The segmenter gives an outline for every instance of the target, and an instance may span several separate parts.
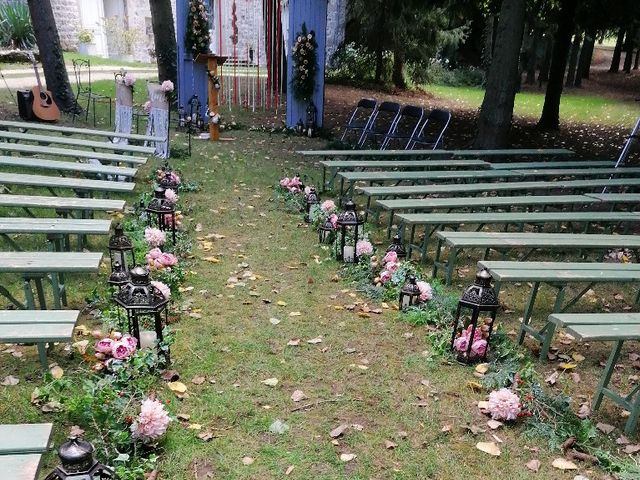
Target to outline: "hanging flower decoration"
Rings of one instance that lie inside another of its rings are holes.
[[[208,53],[210,40],[209,31],[208,13],[203,0],[190,0],[187,21],[186,41],[187,47],[191,50],[193,57],[200,53]]]
[[[174,88],[174,85],[172,81],[170,80],[166,80],[162,82],[161,87],[160,87],[163,92],[168,93],[173,92]]]
[[[303,22],[301,30],[297,35],[292,49],[293,65],[293,72],[292,85],[294,97],[298,100],[304,101],[308,101],[314,93],[316,87],[315,82],[316,72],[318,67],[317,62],[317,44],[314,31],[307,32],[306,24]]]

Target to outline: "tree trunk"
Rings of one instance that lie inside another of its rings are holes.
[[[505,147],[508,142],[508,134],[511,126],[515,94],[520,82],[518,76],[518,64],[524,29],[525,9],[526,0],[503,0],[499,17],[493,59],[487,77],[486,90],[479,117],[479,125],[478,134],[474,143],[475,147],[487,149]]]
[[[525,83],[531,85],[535,84],[535,75],[537,64],[537,52],[541,34],[540,28],[534,27],[533,37],[532,40],[528,59],[527,72]]]
[[[544,130],[555,130],[559,128],[559,109],[563,86],[564,75],[567,63],[567,59],[571,45],[571,40],[574,22],[577,0],[566,0],[562,5],[559,15],[558,26],[555,38],[552,58],[549,76],[541,118],[538,123],[538,127]]]
[[[495,15],[490,15],[486,17],[483,35],[482,67],[485,72],[488,72],[491,64],[492,59],[493,47],[493,36],[495,21]]]
[[[58,108],[64,112],[72,112],[77,109],[75,98],[68,76],[64,61],[63,54],[50,0],[28,0],[28,4],[33,28],[40,54],[40,58],[44,72],[47,88],[51,91]]]
[[[545,49],[543,59],[538,76],[538,82],[541,89],[543,83],[547,82],[549,77],[549,69],[550,67],[553,48],[553,43],[551,35],[547,34],[545,38]]]
[[[636,53],[633,70],[638,70],[640,62],[640,47],[636,52]]]
[[[582,78],[588,79],[595,42],[595,32],[591,31],[586,34],[578,62],[578,66],[574,85],[581,88]]]
[[[619,67],[624,38],[625,34],[625,28],[620,28],[618,32],[617,38],[612,58],[612,62],[609,71],[611,73],[616,73],[619,71]]]
[[[634,45],[634,41],[636,36],[637,31],[635,27],[628,31],[626,38],[625,45],[625,59],[623,67],[623,71],[628,74],[631,73],[631,69],[633,60]]]
[[[376,40],[375,55],[376,64],[375,69],[375,82],[380,83],[382,79],[384,60],[383,54],[384,54],[384,35],[378,35]],[[383,4],[376,22],[377,24],[377,30],[380,32],[384,31],[385,25],[385,4]]]
[[[574,36],[574,40],[571,49],[569,59],[569,63],[566,80],[565,87],[572,87],[574,83],[576,76],[576,71],[578,63],[578,58],[582,41],[582,34],[583,33],[579,32]]]
[[[170,0],[149,0],[154,37],[154,41],[158,70],[158,78],[160,82],[170,80],[177,86],[177,48],[172,10]]]
[[[394,59],[392,76],[392,80],[395,86],[399,88],[405,88],[406,84],[403,71],[404,67],[404,51],[402,46],[394,48]]]

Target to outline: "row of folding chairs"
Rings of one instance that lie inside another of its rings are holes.
[[[414,149],[431,149],[444,148],[443,137],[451,119],[451,113],[447,111],[436,109],[427,112],[421,107],[409,105],[402,106],[395,102],[386,101],[379,103],[374,99],[363,98],[358,103],[347,123],[341,138],[342,142],[349,142],[351,138],[358,148],[401,149],[409,150]]]

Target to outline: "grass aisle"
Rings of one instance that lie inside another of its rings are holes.
[[[192,158],[175,164],[188,178],[199,182],[203,190],[189,195],[192,223],[202,223],[202,230],[194,235],[194,273],[184,285],[194,287],[177,302],[185,309],[194,309],[177,326],[177,341],[173,348],[174,367],[188,386],[190,397],[177,405],[176,412],[190,415],[189,422],[173,426],[166,441],[160,469],[162,478],[177,480],[194,479],[194,471],[214,470],[213,478],[256,479],[288,477],[325,479],[416,478],[494,478],[507,470],[517,478],[574,478],[551,468],[552,452],[531,453],[518,428],[473,434],[464,426],[475,425],[486,429],[486,418],[472,405],[485,397],[465,386],[473,378],[473,369],[430,362],[425,327],[415,328],[396,319],[396,311],[385,309],[382,315],[359,316],[343,306],[367,301],[334,277],[338,266],[316,243],[317,235],[298,225],[302,217],[285,213],[283,203],[273,199],[272,187],[281,176],[299,172],[317,177],[320,169],[300,164],[293,153],[297,148],[316,148],[312,141],[238,130],[234,143],[198,144]],[[503,440],[501,457],[495,459],[475,449],[477,441],[494,441],[491,432]],[[535,475],[524,464],[535,456],[546,466]],[[279,419],[291,429],[282,434],[268,433],[271,424]],[[349,426],[339,438],[333,439],[329,432],[341,425]],[[290,396],[298,389],[308,398],[295,403]],[[200,385],[192,384],[191,379],[205,375],[206,381]],[[207,443],[196,436],[204,432],[214,436]],[[340,454],[355,454],[350,462],[341,461]],[[263,380],[277,378],[276,386],[264,385]],[[188,423],[202,425],[200,430],[188,428]]]

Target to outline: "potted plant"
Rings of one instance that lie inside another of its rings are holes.
[[[80,54],[85,55],[91,55],[95,54],[94,50],[96,45],[93,42],[93,32],[90,30],[84,29],[79,32],[78,36],[79,46],[78,50]]]

